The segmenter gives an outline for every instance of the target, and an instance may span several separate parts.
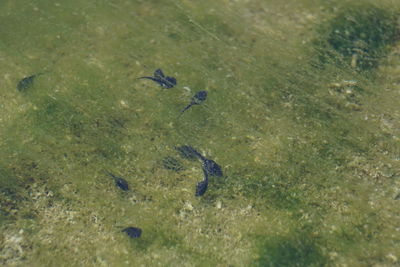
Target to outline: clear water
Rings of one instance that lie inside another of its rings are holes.
[[[359,72],[356,57],[343,59],[344,64],[326,63],[321,69],[313,64],[319,57],[314,40],[322,37],[319,28],[339,11],[356,1],[175,1],[116,1],[71,0],[67,1],[1,1],[0,6],[0,128],[0,230],[0,263],[6,266],[327,266],[389,266],[399,264],[399,121],[399,61],[397,44],[391,44],[375,69]],[[195,185],[204,178],[200,162],[182,158],[174,147],[189,144],[223,167],[224,178],[212,177],[206,193],[201,197],[195,197]],[[150,75],[158,68],[179,81],[174,88],[164,89],[153,81],[136,78]],[[179,115],[197,91],[208,90],[207,100]],[[129,183],[130,191],[121,191],[105,170],[123,178]],[[23,93],[15,89],[22,78],[40,73]],[[141,238],[131,239],[121,230],[130,226],[142,228]],[[180,171],[164,167],[166,157],[177,159]],[[381,6],[390,10],[399,10],[397,1],[382,1]],[[372,1],[357,1],[365,5]]]

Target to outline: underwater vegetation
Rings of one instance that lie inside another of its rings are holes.
[[[379,5],[370,0],[177,1],[125,1],[121,0],[21,1],[4,0],[0,5],[0,63],[0,95],[0,266],[352,266],[397,266],[400,262],[399,202],[400,198],[400,111],[400,64],[397,19],[400,1],[382,0]]]
[[[400,30],[398,16],[400,15],[394,11],[379,7],[374,4],[356,3],[352,3],[341,7],[334,17],[323,23],[318,30],[320,38],[316,43],[317,50],[320,54],[320,59],[322,63],[333,61],[341,64],[350,65],[354,68],[361,70],[369,70],[377,67],[380,60],[386,56],[390,50],[390,46],[400,39]]]
[[[318,249],[318,247],[311,238],[303,235],[294,233],[294,234],[288,237],[284,236],[277,236],[266,242],[262,249],[261,256],[258,262],[257,266],[263,267],[266,266],[274,267],[285,266],[301,267],[310,266],[324,266],[327,264],[327,260]]]

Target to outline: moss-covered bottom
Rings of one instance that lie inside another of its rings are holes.
[[[283,1],[166,1],[73,0],[64,2],[44,1],[2,1],[0,11],[0,53],[2,80],[0,84],[0,265],[7,266],[393,266],[400,264],[399,200],[400,70],[397,17],[400,4],[391,0],[381,1],[378,7],[372,1],[321,0]],[[222,167],[223,177],[210,177],[207,190],[203,196],[195,196],[196,184],[204,178],[200,160],[183,157],[175,148],[183,145],[190,145]],[[136,78],[151,75],[158,68],[177,80],[176,87],[165,89],[152,80]],[[208,91],[206,100],[181,114],[196,92]],[[127,227],[141,228],[141,235],[122,232]],[[24,82],[23,90],[16,90],[22,78],[44,73]],[[129,191],[118,185],[120,177],[129,184]]]

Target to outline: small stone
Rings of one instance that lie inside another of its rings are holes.
[[[398,260],[398,258],[394,255],[392,253],[388,253],[390,254],[386,255],[386,258],[390,260],[394,263],[396,263]]]
[[[189,211],[193,211],[193,209],[194,209],[192,204],[190,203],[192,202],[185,202],[184,209]]]

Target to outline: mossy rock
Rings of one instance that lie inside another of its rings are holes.
[[[360,70],[370,70],[377,67],[379,59],[385,57],[390,48],[399,38],[399,33],[398,16],[394,12],[368,4],[366,5],[357,4],[348,6],[339,10],[336,16],[329,20],[318,29],[320,39],[316,42],[317,50],[320,54],[319,59],[322,64],[332,61],[337,64],[342,64],[349,65]]]

